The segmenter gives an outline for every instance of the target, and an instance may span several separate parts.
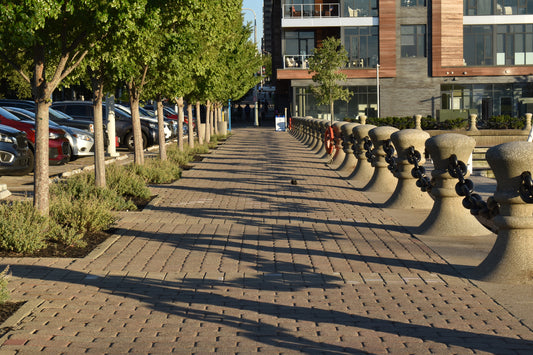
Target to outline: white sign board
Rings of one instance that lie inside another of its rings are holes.
[[[276,116],[275,119],[276,131],[286,131],[286,117],[284,116]]]

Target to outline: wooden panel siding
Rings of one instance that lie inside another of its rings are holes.
[[[277,69],[277,78],[282,80],[283,79],[291,80],[298,79],[311,79],[313,74],[303,69]],[[376,69],[344,69],[340,71],[347,76],[347,79],[368,78],[376,78]],[[380,68],[380,77],[382,77],[381,72]]]
[[[396,77],[396,0],[379,0],[379,49],[380,77]]]

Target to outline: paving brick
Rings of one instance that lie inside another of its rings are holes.
[[[45,301],[9,333],[0,353],[33,353],[36,349],[56,353],[213,353],[343,353],[404,354],[435,353],[527,353],[533,346],[533,332],[501,305],[459,274],[427,245],[410,235],[400,224],[321,162],[314,153],[290,136],[264,128],[241,128],[218,149],[172,184],[154,187],[157,197],[141,212],[123,212],[117,224],[116,239],[103,254],[94,259],[61,260],[57,258],[1,260],[14,266],[10,287],[17,298],[39,298]],[[298,185],[290,184],[292,178],[298,179]]]

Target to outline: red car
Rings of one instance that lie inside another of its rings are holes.
[[[49,163],[53,165],[59,165],[67,163],[70,159],[70,154],[71,156],[69,141],[65,136],[65,132],[61,129],[49,128]],[[0,107],[0,123],[17,129],[21,131],[26,132],[28,141],[30,142],[30,146],[33,152],[35,152],[35,124],[32,122],[22,120],[17,117],[3,108]]]

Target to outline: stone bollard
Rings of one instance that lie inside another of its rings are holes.
[[[429,133],[416,129],[407,129],[392,133],[391,138],[398,156],[396,160],[398,168],[398,172],[395,175],[398,179],[396,187],[391,197],[384,203],[384,207],[390,208],[407,209],[430,209],[433,205],[433,200],[427,192],[423,192],[416,184],[416,180],[411,173],[413,166],[409,163],[407,154],[410,147],[414,147],[415,150],[421,153],[421,160],[418,164],[423,165],[425,161],[424,156],[425,141],[430,138]]]
[[[308,127],[308,139],[306,140],[306,144],[311,150],[316,144],[316,139],[314,123],[314,119],[310,117],[306,118],[306,119]]]
[[[316,153],[320,158],[321,159],[328,155],[325,149],[324,141],[325,131],[327,127],[329,127],[328,123],[330,123],[323,119],[317,119],[318,134],[319,144],[318,142]]]
[[[432,174],[434,181],[434,185],[431,190],[431,194],[434,199],[434,203],[430,213],[426,219],[417,229],[417,234],[452,237],[465,236],[473,236],[490,235],[489,231],[479,223],[477,219],[466,209],[462,205],[463,198],[456,193],[455,188],[458,180],[451,177],[447,170],[450,156],[455,154],[458,160],[466,162],[471,154],[475,146],[475,139],[464,135],[453,133],[447,133],[432,137],[426,141],[426,150],[430,155],[433,161],[434,167]],[[469,176],[468,173],[465,178]]]
[[[335,152],[331,161],[329,164],[332,169],[335,169],[341,164],[345,157],[345,155],[342,144],[343,144],[342,134],[341,127],[349,122],[339,121],[335,121],[332,125],[333,130],[335,135]]]
[[[364,148],[364,138],[368,136],[368,132],[377,127],[373,125],[365,125],[357,125],[352,129],[355,142],[353,146],[354,154],[357,160],[355,168],[351,174],[347,178],[354,187],[360,188],[365,186],[371,178],[374,172],[371,162],[368,161],[366,157],[366,151]]]
[[[311,122],[312,117],[310,116],[306,116],[304,120],[305,128],[305,136],[303,142],[303,144],[308,146],[311,144],[312,140],[312,136],[311,131],[312,131]]]
[[[526,113],[525,116],[526,120],[526,124],[525,125],[524,130],[529,131],[531,131],[532,125],[532,114],[530,113]]]
[[[470,114],[469,119],[469,126],[468,131],[478,131],[477,124],[477,114]]]
[[[421,119],[422,121],[422,116],[420,115],[416,115],[414,116],[415,122],[415,129],[420,130],[422,130]]]
[[[319,159],[324,160],[328,162],[331,160],[334,153],[334,150],[331,154],[327,152],[325,142],[326,134],[326,130],[328,130],[331,125],[330,121],[325,119],[321,119],[321,137],[322,147],[318,154],[322,153],[319,158]]]
[[[365,125],[366,124],[367,116],[365,115],[360,115],[359,118],[360,122],[358,122],[362,125]]]
[[[336,169],[339,174],[344,177],[349,176],[353,171],[356,165],[357,160],[354,154],[353,147],[353,128],[359,125],[358,123],[348,123],[341,126],[341,130],[343,137],[343,148],[345,155],[343,162]]]
[[[508,283],[533,283],[533,204],[524,202],[520,196],[518,191],[522,180],[520,175],[525,171],[533,172],[533,143],[520,141],[502,144],[489,149],[486,154],[486,158],[495,175],[497,182],[497,187],[494,197],[499,204],[499,214],[493,220],[498,229],[497,239],[492,249],[486,258],[473,272],[473,276],[489,281]]]
[[[369,182],[363,187],[362,191],[375,192],[393,192],[397,182],[397,180],[388,168],[388,164],[385,160],[386,154],[383,147],[386,141],[390,139],[392,133],[397,132],[399,129],[388,126],[383,126],[381,127],[377,127],[369,131],[369,136],[373,144],[373,154],[375,155],[375,159],[372,164],[374,168],[374,172]]]
[[[311,150],[315,153],[316,153],[320,150],[323,143],[320,122],[323,120],[317,119],[313,119],[312,125],[313,129],[313,134],[315,143],[311,148]]]

